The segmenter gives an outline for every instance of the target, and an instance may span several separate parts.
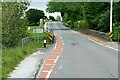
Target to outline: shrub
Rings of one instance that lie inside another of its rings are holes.
[[[117,41],[119,37],[120,40],[120,23],[115,23],[113,26],[113,40],[116,41]]]

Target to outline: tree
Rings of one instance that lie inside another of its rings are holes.
[[[114,2],[113,5],[113,21],[114,23],[119,22],[120,22],[120,2]]]
[[[19,42],[22,38],[27,36],[26,29],[27,31],[26,22],[27,22],[25,18],[22,16],[24,16],[24,12],[27,8],[29,6],[29,2],[2,2],[2,44],[5,46],[9,47],[13,47],[17,45],[18,45]]]
[[[48,6],[47,11],[51,13],[54,12],[60,12],[61,13],[61,17],[62,17],[64,22],[65,22],[71,21],[71,25],[70,23],[71,27],[74,27],[74,25],[73,25],[75,21],[78,21],[81,17],[82,14],[81,11],[82,13],[81,9],[82,3],[70,2],[48,2],[50,3],[46,6]],[[77,15],[75,14],[79,14],[79,16]]]
[[[45,16],[43,15],[45,15],[43,11],[42,10],[34,9],[28,9],[30,10],[26,11],[26,16],[28,20],[30,25],[32,24],[33,25],[37,25],[37,24],[41,18],[45,18]]]
[[[55,18],[53,16],[49,16],[49,19],[53,21],[55,21]]]
[[[113,24],[113,40],[117,41],[120,41],[120,26],[120,22],[117,22]],[[118,39],[119,39],[119,40],[118,40]]]
[[[118,38],[120,42],[120,2],[114,2],[113,5],[113,40],[116,40],[117,42]]]
[[[85,18],[84,18],[87,22],[91,28],[92,29],[96,29],[96,26],[98,26],[98,23],[101,15],[105,13],[103,12],[106,12],[109,8],[109,3],[105,2],[107,3],[99,2],[100,3],[96,2],[93,3],[91,2],[87,3],[84,3],[83,7],[84,5],[84,14]],[[108,16],[108,15],[107,14],[107,16]]]
[[[61,21],[61,17],[59,16],[57,16],[56,19],[57,21]]]
[[[93,29],[99,31],[105,32],[109,32],[110,24],[109,26],[110,22],[110,3],[108,2],[93,2],[95,3],[91,2],[77,2],[79,3],[73,2],[54,2],[53,1],[54,0],[50,0],[53,2],[50,2],[49,3],[47,6],[47,11],[51,13],[54,12],[60,12],[64,23],[65,23],[69,24],[71,28],[76,28],[78,20],[79,21],[80,21],[79,25],[82,25],[82,28],[88,28]],[[120,22],[120,1],[118,2],[114,2],[113,5],[113,24],[117,24],[114,26],[113,27],[113,33],[114,35],[113,37],[116,41],[118,37],[118,34],[120,27],[119,28]],[[84,22],[86,25],[83,25],[83,20]]]
[[[106,11],[100,15],[99,20],[98,18],[98,23],[96,29],[97,30],[101,31],[102,32],[109,32],[110,24],[110,12],[109,14],[110,10],[108,10]]]
[[[48,19],[47,16],[44,16],[43,19]]]

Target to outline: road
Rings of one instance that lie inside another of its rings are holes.
[[[63,49],[61,54],[57,62],[50,75],[50,78],[117,78],[118,76],[118,51],[102,46],[91,41],[86,38],[81,36],[82,35],[75,34],[72,30],[65,28],[61,22],[48,22],[47,27],[51,29],[53,29],[55,34],[59,34],[62,38],[63,42]]]

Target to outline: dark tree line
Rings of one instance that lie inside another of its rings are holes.
[[[30,10],[26,11],[26,17],[29,23],[29,25],[39,25],[39,21],[42,17],[42,19],[46,19],[47,18],[44,13],[44,11],[36,9],[28,9]]]
[[[88,28],[104,32],[108,33],[110,29],[110,2],[49,2],[47,6],[48,6],[47,11],[51,13],[52,12],[61,12],[62,18],[63,18],[63,22],[69,24],[71,28],[75,28],[78,27],[77,24],[78,26],[78,21],[80,21],[79,23],[79,28]],[[118,38],[116,37],[117,35],[120,31],[120,13],[119,15],[120,9],[120,2],[114,2],[113,5],[113,25],[114,39]]]

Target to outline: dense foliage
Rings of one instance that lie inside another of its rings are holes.
[[[95,3],[91,2],[49,2],[47,6],[48,6],[47,11],[50,12],[60,12],[64,22],[70,25],[71,29],[72,28],[78,27],[78,23],[80,28],[82,27],[83,28],[88,28],[104,32],[109,32],[110,24],[110,3],[108,2],[93,2]],[[119,15],[120,9],[120,2],[114,2],[113,5],[113,23],[117,23],[120,22],[120,13]],[[120,28],[119,26],[120,26],[119,24],[118,28]],[[115,25],[114,27],[116,27]],[[114,34],[116,34],[115,32]]]
[[[55,18],[53,16],[49,16],[49,19],[53,21],[55,21]]]
[[[61,21],[61,17],[59,16],[57,16],[56,19],[57,21]]]
[[[44,11],[36,9],[28,9],[30,10],[26,11],[26,16],[29,22],[29,25],[37,25],[37,22],[39,25],[39,20],[42,18],[46,18],[44,12]]]
[[[27,21],[24,17],[24,12],[27,8],[29,5],[29,3],[27,2],[2,2],[2,44],[7,47],[13,47],[17,45],[18,45],[19,41],[24,37],[26,37],[27,33],[26,34],[27,27],[25,27],[27,23],[26,23]]]

